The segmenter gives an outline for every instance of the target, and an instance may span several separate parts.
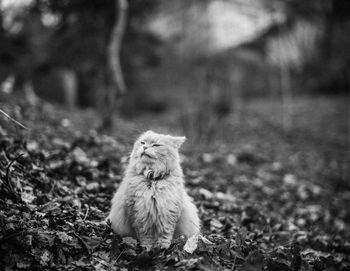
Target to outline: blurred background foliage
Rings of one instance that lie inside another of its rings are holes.
[[[121,49],[121,64],[128,91],[116,108],[124,117],[134,117],[142,114],[169,111],[181,116],[187,111],[195,122],[205,114],[215,117],[213,122],[233,112],[236,118],[240,119],[249,102],[258,99],[278,99],[282,105],[283,128],[290,128],[294,112],[293,98],[308,95],[342,95],[349,93],[350,79],[349,67],[350,55],[350,3],[346,0],[311,0],[307,1],[287,0],[180,0],[172,1],[150,0],[130,0],[126,30]],[[116,15],[115,9],[117,0],[23,0],[19,1],[1,0],[0,55],[0,81],[5,82],[12,78],[16,89],[24,89],[29,81],[37,95],[51,101],[64,103],[73,106],[103,107],[102,94],[108,83],[107,58],[107,49]]]

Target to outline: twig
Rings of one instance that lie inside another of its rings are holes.
[[[73,230],[72,232],[75,237],[83,244],[83,246],[87,251],[89,255],[91,254],[90,250],[86,243],[85,242],[82,238],[83,237],[81,237]]]
[[[16,124],[20,126],[22,128],[26,130],[29,130],[29,128],[28,128],[13,118],[7,114],[7,113],[0,109],[0,113],[1,113],[6,117]]]
[[[54,190],[54,189],[56,186],[56,180],[54,180],[54,182],[50,190],[49,194],[52,194]]]
[[[9,187],[11,192],[14,193],[14,189],[11,182],[10,177],[10,169],[11,167],[14,163],[15,162],[21,157],[23,156],[23,153],[22,153],[18,155],[7,165],[6,170],[6,174],[5,178],[6,182],[7,183]]]
[[[235,255],[234,260],[232,267],[232,271],[233,270],[235,269],[237,256],[236,257]]]
[[[84,221],[85,221],[88,215],[89,210],[89,206],[88,206],[84,217],[83,220]]]
[[[127,249],[124,249],[118,256],[115,261],[117,262],[121,256],[125,251]]]

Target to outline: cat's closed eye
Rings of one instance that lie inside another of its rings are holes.
[[[143,141],[139,142],[143,145],[146,143]]]
[[[152,144],[153,147],[159,147],[163,145],[160,144]]]

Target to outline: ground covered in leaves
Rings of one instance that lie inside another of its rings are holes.
[[[96,119],[89,112],[66,112],[49,105],[33,107],[11,101],[2,104],[0,108],[28,127],[30,131],[23,130],[3,116],[0,116],[0,270],[136,270],[140,269],[161,270],[173,269],[194,270],[350,270],[350,191],[346,183],[340,190],[327,183],[321,183],[312,178],[323,174],[308,173],[311,166],[317,167],[317,152],[307,161],[302,160],[300,153],[295,153],[291,161],[298,160],[296,164],[288,164],[278,155],[265,153],[262,145],[251,145],[247,147],[225,144],[198,147],[190,139],[182,157],[184,171],[189,191],[199,209],[203,227],[202,232],[209,242],[199,241],[197,249],[191,254],[184,250],[185,240],[175,240],[168,250],[147,252],[142,250],[134,239],[115,237],[107,224],[103,222],[109,210],[111,197],[121,180],[133,139],[137,133],[125,123],[119,122],[111,137],[86,128]],[[294,153],[292,148],[284,142],[270,142],[267,149],[272,149],[274,145],[280,145],[281,151]],[[254,140],[261,143],[264,139],[260,133]]]

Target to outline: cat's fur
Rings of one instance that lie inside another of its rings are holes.
[[[108,218],[111,222],[112,229],[120,236],[132,236],[139,240],[141,245],[149,249],[153,247],[168,248],[173,237],[183,235],[187,238],[200,232],[200,222],[196,206],[192,202],[184,187],[183,173],[180,164],[178,150],[185,140],[185,137],[176,137],[158,134],[151,131],[147,131],[135,142],[125,176],[112,200],[112,207]]]

